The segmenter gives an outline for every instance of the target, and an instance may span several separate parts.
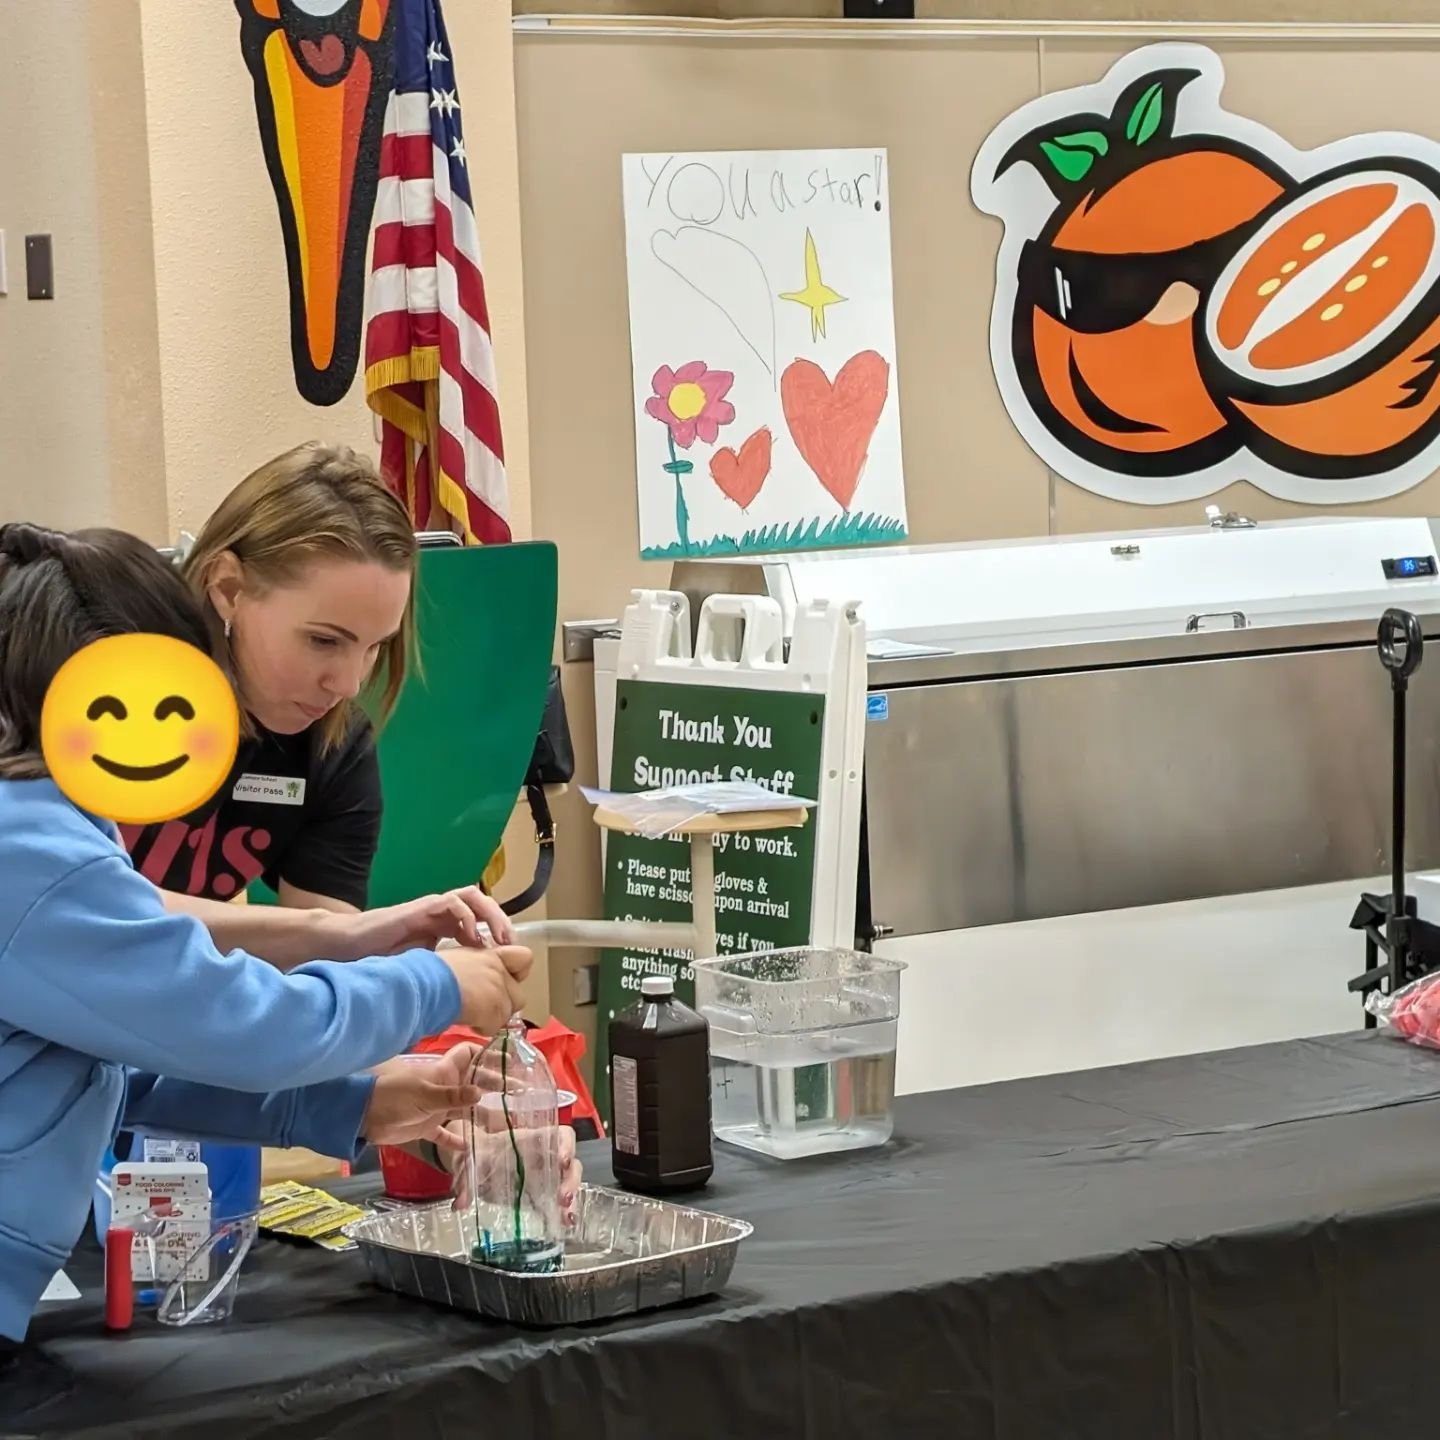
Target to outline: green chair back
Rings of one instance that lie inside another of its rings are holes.
[[[497,849],[521,788],[541,722],[552,657],[557,608],[558,565],[556,547],[548,542],[421,550],[416,607],[418,660],[377,743],[384,797],[384,823],[370,884],[370,905],[375,908],[477,881]],[[274,900],[252,888],[251,900]]]

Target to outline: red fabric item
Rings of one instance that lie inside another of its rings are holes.
[[[578,1098],[563,1118],[567,1123],[583,1119],[592,1123],[598,1136],[604,1138],[605,1131],[589,1087],[584,1079],[581,1063],[587,1049],[585,1037],[552,1017],[544,1025],[528,1027],[527,1038],[545,1057],[558,1089],[570,1091]],[[445,1053],[456,1045],[467,1042],[487,1044],[489,1038],[466,1026],[453,1026],[439,1035],[423,1039],[413,1047],[415,1053]]]

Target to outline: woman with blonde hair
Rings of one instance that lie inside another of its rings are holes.
[[[372,724],[356,701],[364,691],[376,696],[375,716],[383,724],[404,682],[413,633],[414,584],[419,550],[408,516],[367,459],[344,447],[309,444],[291,449],[257,469],[230,492],[203,528],[184,563],[184,573],[231,664],[245,722],[240,749],[231,777],[200,812],[167,823],[123,828],[123,839],[137,869],[165,892],[170,908],[199,916],[217,934],[285,966],[309,950],[281,920],[226,903],[262,877],[286,910],[363,911],[383,810]],[[511,926],[496,902],[470,887],[457,893],[503,945],[511,939]]]

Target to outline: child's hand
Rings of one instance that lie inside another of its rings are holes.
[[[514,1145],[518,1145],[526,1166],[538,1174],[550,1146],[557,1150],[560,1170],[559,1201],[562,1220],[573,1226],[584,1167],[577,1156],[575,1131],[569,1126],[517,1126],[512,1135],[504,1127],[503,1111],[493,1106],[479,1106],[481,1096],[498,1092],[505,1082],[495,1068],[493,1053],[482,1067],[483,1045],[461,1041],[443,1056],[447,1082],[468,1082],[476,1095],[472,1107],[448,1120],[439,1134],[420,1137],[434,1140],[440,1165],[455,1178],[455,1209],[470,1207],[476,1194],[482,1201],[500,1198],[502,1183],[514,1162]],[[471,1164],[472,1127],[475,1161]]]
[[[433,1141],[444,1155],[457,1143],[446,1125],[466,1117],[480,1100],[480,1088],[470,1083],[468,1074],[453,1051],[443,1056],[398,1057],[375,1068],[376,1082],[360,1130],[367,1143],[396,1145],[423,1140]]]

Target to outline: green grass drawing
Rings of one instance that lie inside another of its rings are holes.
[[[818,519],[748,531],[739,537],[720,535],[708,541],[686,545],[676,544],[642,549],[642,558],[648,560],[670,560],[687,557],[703,558],[752,553],[842,547],[904,541],[907,533],[902,521],[872,514],[856,514],[835,518],[822,525]]]

